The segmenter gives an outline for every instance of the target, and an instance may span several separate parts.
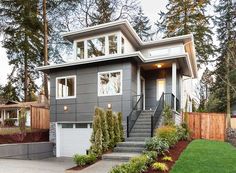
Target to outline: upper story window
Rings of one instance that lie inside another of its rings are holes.
[[[96,57],[105,55],[105,37],[102,37],[93,39],[87,41],[88,58]]]
[[[57,99],[70,98],[75,98],[76,94],[76,76],[68,76],[66,77],[62,77],[56,78],[56,97]]]
[[[94,38],[89,38],[82,41],[75,42],[75,46],[76,56],[77,59],[82,59],[99,57],[107,55],[110,55],[120,53],[124,54],[125,41],[123,37],[118,33],[113,33],[115,34],[110,34]]]

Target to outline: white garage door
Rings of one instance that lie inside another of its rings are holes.
[[[90,139],[92,132],[92,125],[89,123],[65,123],[61,124],[58,124],[59,132],[59,142],[60,154],[58,155],[62,156],[71,157],[75,154],[86,154],[86,150],[90,148],[91,142],[90,144]]]

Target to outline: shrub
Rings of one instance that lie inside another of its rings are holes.
[[[128,173],[128,171],[130,168],[130,164],[128,163],[124,163],[126,164],[123,164],[116,166],[113,168],[112,169],[109,173]]]
[[[164,163],[157,162],[153,164],[152,167],[154,170],[164,171],[162,172],[167,171],[168,171],[168,168],[166,164]]]
[[[100,115],[101,122],[102,138],[102,145],[103,151],[107,151],[108,150],[109,142],[109,137],[108,128],[107,124],[105,111],[103,109],[97,108],[96,107],[95,111],[96,113],[96,109],[97,109],[98,113],[99,117]]]
[[[113,117],[113,122],[114,120],[113,124],[114,122],[114,142],[115,144],[121,141],[120,134],[120,129],[119,125],[118,118],[115,114]]]
[[[114,124],[112,110],[110,109],[109,108],[106,112],[106,116],[108,129],[109,137],[109,148],[113,148],[115,144],[114,141]]]
[[[81,155],[77,154],[73,156],[73,160],[74,162],[77,166],[83,166],[87,164],[90,164],[96,161],[96,156],[93,154],[85,155]]]
[[[19,119],[19,127],[21,132],[25,132],[26,126],[26,110],[25,109],[21,109]]]
[[[163,112],[163,116],[164,120],[163,118],[163,123],[164,125],[173,126],[174,124],[173,113],[170,106],[169,105],[165,105],[164,108]]]
[[[173,161],[172,157],[168,156],[166,156],[161,159],[164,161],[173,162]]]
[[[178,140],[188,140],[189,138],[189,133],[188,129],[184,128],[185,126],[186,125],[182,125],[185,123],[181,124],[181,125],[176,127],[177,131]]]
[[[157,137],[152,137],[154,138],[151,138],[147,140],[146,139],[145,146],[146,150],[151,151],[157,151],[158,154],[164,154],[164,152],[168,151],[169,147],[169,145],[166,141],[162,139]]]
[[[143,153],[148,159],[148,165],[152,164],[156,159],[158,155],[157,151],[144,151]]]
[[[120,112],[118,112],[117,117],[118,115],[118,120],[120,131],[120,137],[121,141],[124,141],[124,129],[122,123],[122,118],[123,120],[122,115],[122,113]]]
[[[15,125],[16,120],[14,119],[12,119],[8,118],[10,119],[5,119],[4,121],[4,125],[8,127],[14,127]]]
[[[160,138],[161,138],[167,142],[170,147],[176,144],[178,140],[178,137],[176,128],[172,126],[163,126],[159,128],[156,131],[156,136]]]

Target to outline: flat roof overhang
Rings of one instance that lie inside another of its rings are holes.
[[[92,59],[88,59],[71,62],[66,63],[49,65],[36,68],[38,69],[38,70],[48,74],[53,71],[66,68],[72,68],[76,66],[80,66],[89,65],[101,62],[107,62],[115,60],[122,60],[126,59],[131,58],[138,62],[139,64],[143,64],[158,63],[165,61],[177,61],[183,74],[183,75],[195,78],[197,77],[197,74],[194,74],[192,70],[190,61],[187,53],[179,55],[171,56],[156,57],[150,58],[145,58],[142,54],[142,53],[138,51],[138,52],[131,53],[119,55],[112,56],[100,57]]]

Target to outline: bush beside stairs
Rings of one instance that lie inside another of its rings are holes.
[[[123,161],[127,161],[131,158],[137,156],[139,156],[145,148],[145,141],[146,139],[151,137],[151,116],[153,115],[154,111],[149,111],[145,110],[143,111],[142,111],[133,128],[130,133],[129,137],[127,138],[126,138],[125,142],[121,142],[117,144],[112,153],[106,154],[105,153],[102,157],[103,160],[112,160]]]

